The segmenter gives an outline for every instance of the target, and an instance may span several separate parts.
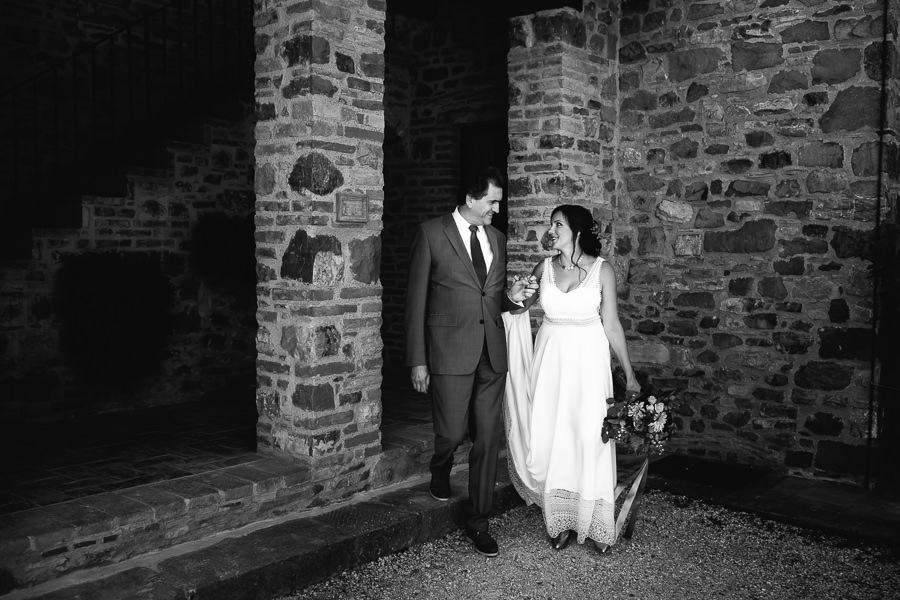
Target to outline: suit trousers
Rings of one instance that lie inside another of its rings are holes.
[[[506,373],[497,373],[491,366],[485,345],[475,372],[464,375],[431,375],[435,452],[430,464],[432,475],[437,481],[447,481],[453,464],[454,453],[466,437],[467,432],[473,444],[469,456],[469,498],[467,506],[466,525],[473,529],[486,532],[492,508],[499,450],[502,440],[502,398],[505,387]]]

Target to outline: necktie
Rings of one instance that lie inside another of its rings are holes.
[[[473,264],[481,285],[484,286],[487,273],[486,265],[479,240],[478,241],[477,235],[478,227],[471,224],[469,228],[471,232],[470,240],[471,254]]]

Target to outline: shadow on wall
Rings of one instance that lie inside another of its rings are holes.
[[[191,253],[118,251],[65,255],[56,276],[53,303],[59,330],[59,350],[67,365],[73,369],[80,385],[97,392],[115,392],[119,400],[130,404],[125,395],[158,383],[166,393],[216,392],[224,379],[253,381],[256,295],[255,253],[253,216],[238,217],[212,212],[198,218],[188,242]]]
[[[85,385],[98,388],[137,389],[147,377],[159,372],[167,339],[172,329],[172,288],[162,269],[163,256],[159,253],[114,252],[65,256],[57,276],[54,294],[54,304],[59,323],[60,350]]]
[[[192,233],[191,248],[189,263],[191,271],[213,291],[233,297],[240,308],[248,308],[255,305],[256,293],[255,228],[252,214],[246,217],[234,217],[219,213],[211,213],[199,217]]]

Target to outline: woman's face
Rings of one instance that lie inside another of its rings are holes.
[[[547,233],[551,249],[559,251],[571,251],[574,244],[574,240],[573,233],[564,214],[560,211],[552,214],[551,219],[550,227]]]

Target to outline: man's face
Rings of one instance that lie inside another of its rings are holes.
[[[503,196],[502,188],[496,186],[490,183],[486,194],[480,199],[475,199],[467,195],[466,202],[468,210],[465,217],[468,222],[474,225],[485,226],[490,224],[494,215],[498,213],[500,209],[500,202]]]

